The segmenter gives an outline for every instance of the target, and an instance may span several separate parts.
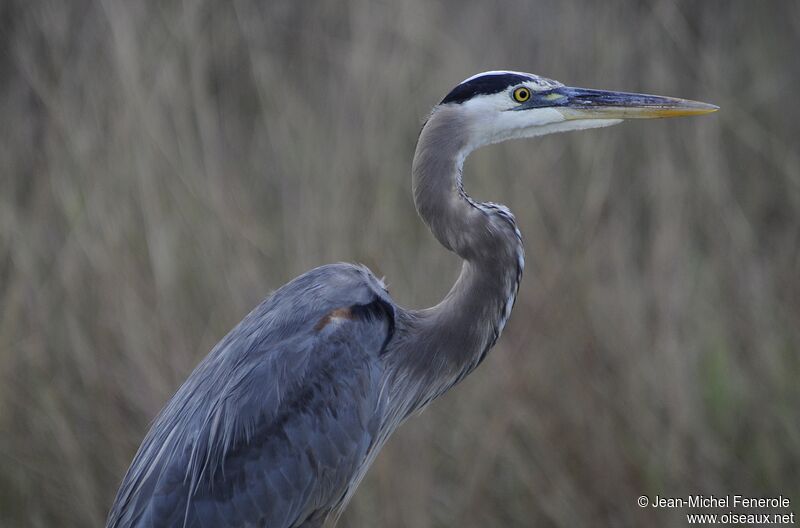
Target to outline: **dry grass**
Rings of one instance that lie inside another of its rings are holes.
[[[655,92],[717,102],[724,110],[709,118],[643,123],[494,147],[478,152],[467,165],[468,188],[476,197],[508,203],[522,225],[529,262],[516,309],[499,347],[471,378],[397,433],[377,461],[342,521],[345,526],[681,526],[680,512],[641,510],[634,503],[639,494],[738,493],[791,496],[800,505],[800,128],[799,4],[792,1],[508,2],[496,7],[480,1],[392,2],[202,1],[162,2],[7,0],[0,6],[0,470],[0,526],[85,526],[101,524],[119,480],[152,417],[210,347],[264,295],[295,275],[326,261],[362,261],[388,278],[395,299],[407,306],[430,305],[443,295],[457,270],[457,260],[439,248],[414,213],[410,192],[409,165],[421,119],[455,82],[478,71],[500,67],[534,71],[575,85]]]

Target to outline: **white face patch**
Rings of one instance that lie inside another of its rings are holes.
[[[510,91],[518,85],[508,90],[494,94],[477,96],[472,99],[461,104],[462,111],[471,116],[470,122],[470,150],[486,145],[517,138],[531,137],[549,132],[540,129],[548,125],[565,122],[565,116],[553,108],[542,108],[520,111],[513,110],[520,105],[510,95]]]

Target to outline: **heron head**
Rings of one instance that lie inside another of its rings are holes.
[[[719,110],[716,105],[676,98],[642,94],[566,87],[562,83],[531,74],[511,71],[489,71],[466,79],[452,90],[437,107],[459,112],[468,124],[471,143],[473,148],[510,139],[531,137],[551,133],[608,126],[619,123],[624,119],[673,117],[705,114]]]

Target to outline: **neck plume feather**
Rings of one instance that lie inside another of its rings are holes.
[[[414,200],[420,216],[443,246],[459,255],[463,260],[461,273],[450,291],[440,303],[428,309],[408,312],[408,332],[395,355],[398,380],[415,380],[415,387],[405,387],[397,393],[414,395],[413,400],[407,402],[405,412],[409,413],[423,406],[457,383],[480,363],[498,338],[509,315],[515,299],[524,263],[521,237],[510,211],[502,205],[475,202],[462,190],[461,175],[463,162],[471,150],[468,127],[457,111],[440,106],[434,111],[421,131],[412,167]]]

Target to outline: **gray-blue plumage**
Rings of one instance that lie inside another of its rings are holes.
[[[376,440],[380,411],[379,398],[381,374],[380,354],[394,327],[392,302],[380,283],[363,267],[341,264],[319,267],[285,285],[257,307],[213,349],[156,420],[126,476],[109,519],[109,526],[311,526],[326,517],[331,505],[342,501],[349,488],[351,475],[356,473]],[[328,315],[344,307],[350,309],[338,319]]]

